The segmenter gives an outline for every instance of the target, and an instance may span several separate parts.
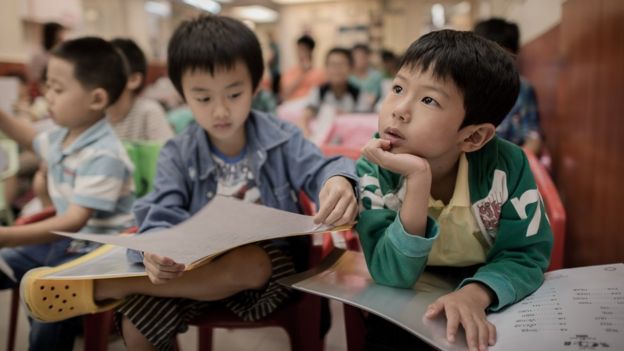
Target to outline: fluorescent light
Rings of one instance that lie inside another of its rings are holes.
[[[334,0],[271,0],[275,3],[282,5],[302,4],[307,3],[314,3],[325,2],[336,1]]]
[[[232,8],[232,13],[238,18],[250,20],[257,23],[268,23],[277,21],[279,14],[275,11],[269,8],[263,6],[257,5],[253,5],[249,6],[241,6]]]
[[[438,3],[435,3],[431,8],[431,12],[432,22],[435,28],[442,28],[445,24],[445,11],[444,6]]]
[[[144,5],[144,9],[149,13],[159,16],[164,17],[169,17],[171,13],[171,5],[169,2],[157,1],[146,1]]]
[[[196,7],[202,10],[216,14],[220,12],[221,10],[221,6],[218,2],[211,0],[184,0],[185,3],[192,6]]]

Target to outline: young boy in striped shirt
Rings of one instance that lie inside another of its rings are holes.
[[[64,42],[52,51],[47,70],[47,87],[46,98],[49,104],[50,114],[59,128],[37,135],[27,121],[11,117],[0,110],[0,129],[24,148],[34,150],[47,164],[48,189],[56,211],[56,216],[33,224],[10,227],[0,227],[0,256],[11,267],[18,282],[13,281],[6,275],[0,272],[0,289],[14,288],[28,270],[42,266],[54,266],[78,257],[93,249],[92,244],[60,237],[50,233],[54,231],[105,233],[116,233],[134,224],[131,209],[134,199],[133,167],[123,147],[105,118],[105,109],[119,97],[126,83],[125,67],[121,57],[111,44],[100,38],[87,37]],[[63,322],[45,324],[35,321],[31,321],[30,348],[36,350],[62,350],[72,349],[75,331],[71,323]]]

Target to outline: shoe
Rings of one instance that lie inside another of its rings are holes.
[[[46,279],[45,277],[56,272],[81,264],[111,249],[112,245],[104,245],[91,253],[56,267],[42,267],[30,270],[23,277],[20,284],[21,301],[30,317],[41,322],[55,322],[82,315],[103,312],[114,308],[121,304],[122,300],[106,301],[102,303],[94,301],[94,279],[69,280]]]

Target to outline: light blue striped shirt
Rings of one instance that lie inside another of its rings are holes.
[[[104,117],[81,134],[72,144],[64,149],[62,144],[68,132],[67,128],[58,128],[38,135],[33,142],[33,146],[38,155],[47,162],[48,168],[47,176],[49,193],[58,214],[63,214],[72,203],[95,211],[80,232],[101,233],[116,233],[133,225],[134,219],[131,210],[135,197],[134,193],[133,166],[122,144]]]

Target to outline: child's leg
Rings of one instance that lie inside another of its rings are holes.
[[[128,349],[147,350],[155,348],[159,350],[171,350],[177,333],[186,330],[187,326],[190,321],[203,314],[216,304],[224,305],[234,313],[245,320],[256,320],[264,317],[278,307],[289,295],[289,290],[278,284],[277,280],[295,272],[291,255],[269,241],[234,250],[208,265],[213,265],[212,270],[203,270],[205,275],[195,281],[203,280],[215,286],[224,282],[221,278],[213,280],[210,277],[221,269],[228,269],[228,260],[230,265],[238,265],[249,268],[247,264],[242,264],[241,259],[250,260],[250,266],[257,265],[259,257],[253,258],[257,254],[263,254],[269,258],[270,278],[264,280],[261,287],[248,288],[220,302],[200,301],[184,298],[168,298],[140,295],[133,295],[126,299],[125,303],[118,309],[115,318],[117,326],[122,332],[127,345]],[[229,273],[238,274],[242,273],[237,270]],[[222,288],[216,288],[211,294]]]
[[[128,350],[155,350],[155,346],[139,331],[129,319],[123,316],[121,322],[121,331],[124,338],[125,345]]]
[[[72,350],[74,345],[75,338],[81,330],[82,318],[80,317],[70,319],[60,322],[48,323],[44,323],[36,321],[30,321],[29,346],[29,350],[44,350],[57,351]]]
[[[22,277],[28,270],[41,266],[41,264],[22,252],[21,248],[2,248],[0,251],[0,256],[12,270],[17,282],[15,282],[0,270],[0,290],[17,287]]]
[[[95,280],[94,295],[95,300],[118,299],[134,294],[147,295],[161,297],[172,297],[185,298],[203,301],[213,301],[223,299],[243,290],[260,288],[264,286],[271,275],[271,262],[268,255],[261,247],[254,245],[249,245],[231,250],[215,260],[207,264],[186,272],[180,277],[163,284],[155,285],[146,277],[139,277]]]
[[[75,338],[80,328],[80,319],[75,318],[66,321],[53,323],[42,323],[35,321],[31,321],[30,325],[29,340],[30,350],[72,350]],[[18,282],[28,270],[39,267],[43,264],[30,257],[40,253],[35,248],[24,246],[25,247],[7,248],[0,249],[0,257],[12,268],[14,275]],[[18,283],[14,282],[8,277],[4,273],[0,272],[0,289],[4,289],[16,287]]]

